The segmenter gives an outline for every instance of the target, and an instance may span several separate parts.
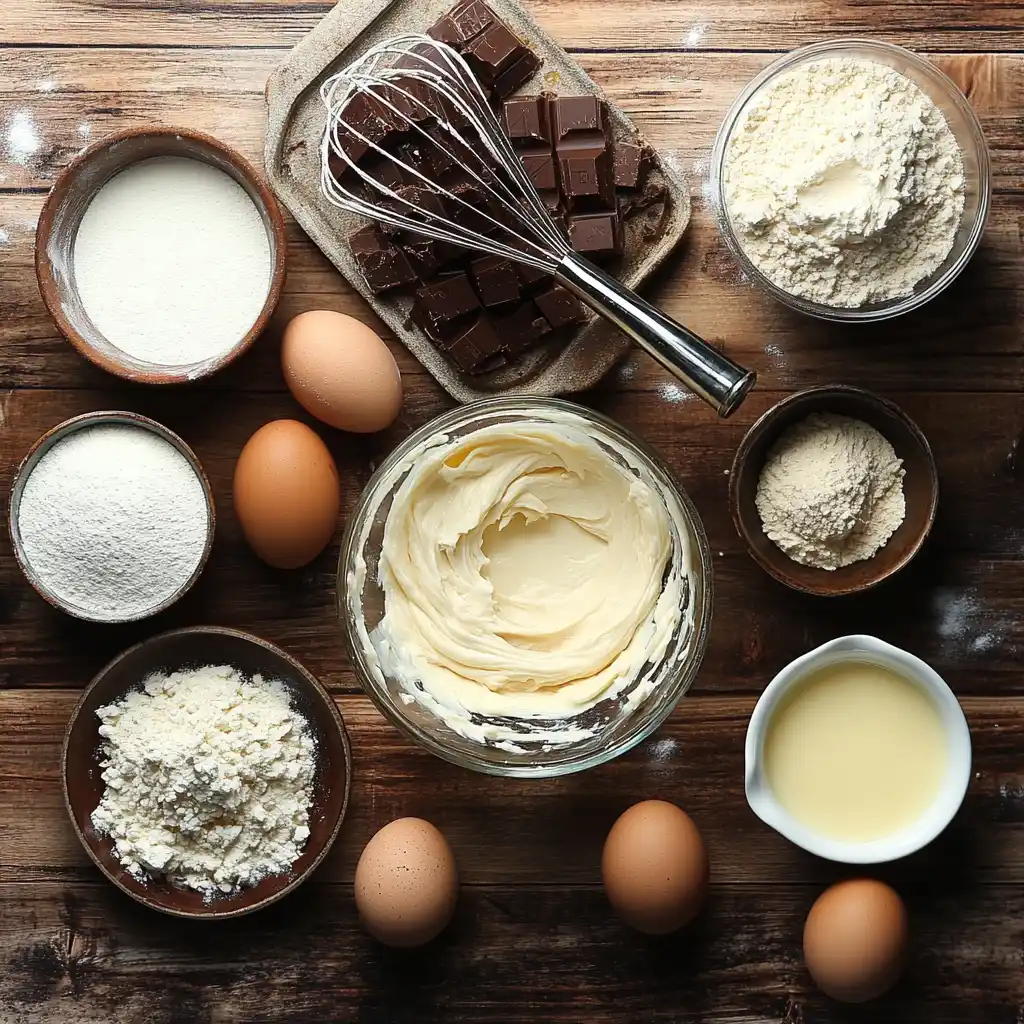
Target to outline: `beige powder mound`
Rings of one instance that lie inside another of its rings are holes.
[[[871,557],[886,544],[905,517],[904,469],[891,444],[872,425],[840,415],[816,413],[785,431],[770,450],[758,484],[756,503],[766,535],[795,562],[832,571]]]

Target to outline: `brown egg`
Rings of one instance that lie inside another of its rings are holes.
[[[602,859],[602,872],[605,889],[612,906],[626,923],[642,932],[653,935],[667,934],[688,924],[701,909],[706,897],[709,874],[709,862],[701,835],[690,817],[673,804],[658,800],[650,800],[636,804],[621,815],[612,828],[605,843]]]
[[[311,415],[334,427],[356,433],[370,433],[384,429],[394,421],[400,411],[402,399],[401,376],[394,358],[380,337],[371,328],[354,318],[334,311],[314,310],[299,315],[290,322],[284,331],[281,355],[284,377],[293,396]]]
[[[429,822],[416,818],[403,818],[390,822],[373,836],[361,854],[355,873],[355,901],[362,923],[372,936],[389,946],[407,948],[423,945],[435,938],[449,922],[454,912],[458,894],[458,875],[453,853],[443,834]]]
[[[340,502],[339,475],[332,456],[319,436],[307,426],[294,420],[277,420],[263,426],[246,443],[236,463],[233,486],[235,511],[246,539],[257,556],[274,567],[288,569],[300,567],[312,561],[332,539],[338,521]]]
[[[852,1003],[866,1002],[882,995],[898,981],[904,966],[908,940],[908,925],[906,909],[900,897],[892,888],[879,881],[861,879],[842,882],[826,890],[814,904],[806,920],[803,940],[805,961],[812,978],[823,992],[840,1001]]]

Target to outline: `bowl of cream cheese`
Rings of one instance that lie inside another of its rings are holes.
[[[640,742],[664,721],[694,680],[706,648],[712,603],[712,568],[706,536],[695,508],[656,453],[617,424],[584,407],[550,398],[491,399],[456,409],[425,425],[397,448],[372,477],[347,525],[338,572],[338,606],[351,659],[365,691],[397,728],[442,758],[489,775],[548,777],[578,771],[608,761]]]

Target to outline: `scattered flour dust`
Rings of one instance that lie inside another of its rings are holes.
[[[906,296],[940,267],[954,244],[965,205],[964,163],[959,146],[941,111],[916,83],[881,62],[845,57],[818,60],[792,68],[763,89],[747,104],[730,139],[724,174],[724,200],[743,251],[773,283],[790,294],[834,307],[853,308]]]
[[[99,834],[111,836],[119,860],[139,879],[162,875],[176,886],[196,890],[210,897],[253,885],[266,876],[287,873],[300,854],[309,835],[309,813],[315,762],[315,743],[305,719],[291,707],[288,690],[282,683],[255,676],[248,680],[231,666],[210,666],[147,677],[140,690],[97,710],[103,747],[100,767],[106,788],[91,821]]]

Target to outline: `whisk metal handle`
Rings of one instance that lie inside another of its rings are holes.
[[[571,253],[561,261],[555,273],[556,279],[602,316],[614,323],[662,365],[725,418],[737,408],[755,383],[756,375],[734,363],[696,335],[632,292],[611,276],[582,257]]]

